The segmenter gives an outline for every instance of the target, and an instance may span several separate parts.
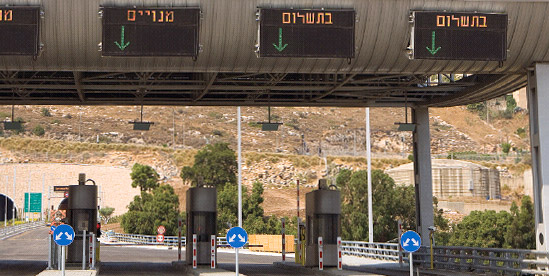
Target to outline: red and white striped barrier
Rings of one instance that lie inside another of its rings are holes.
[[[342,270],[342,258],[341,241],[341,237],[337,237],[337,244],[338,260],[338,270]]]
[[[211,269],[215,269],[216,267],[216,261],[215,263],[216,255],[216,237],[215,235],[211,235]]]
[[[195,234],[193,234],[193,269],[196,269],[197,267],[197,235]]]
[[[93,242],[94,244],[93,237],[93,236],[90,232],[89,239],[89,263],[91,266],[93,259],[92,261],[93,257]]]
[[[285,219],[283,218],[281,218],[282,228],[282,234],[281,232],[282,239],[282,262],[285,262],[286,258],[285,245]]]
[[[319,270],[323,270],[323,244],[322,237],[318,237],[318,241],[319,263]]]

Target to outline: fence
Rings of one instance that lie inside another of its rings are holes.
[[[1,228],[0,229],[0,240],[2,240],[26,231],[37,228],[42,227],[45,225],[43,221],[35,221],[37,222],[33,222],[21,224],[13,226],[9,226]]]
[[[155,245],[174,246],[178,246],[178,236],[165,236],[163,242],[157,242],[155,235],[126,234],[115,233],[111,232],[103,232],[102,236],[106,238],[109,242],[110,241],[135,244],[146,245]],[[217,237],[217,247],[227,247],[229,246],[226,241],[226,237]],[[181,237],[182,242],[182,246],[186,245],[186,237]]]
[[[433,263],[435,269],[442,269],[456,271],[472,271],[480,273],[495,273],[501,275],[524,275],[528,274],[537,275],[549,275],[549,253],[534,250],[512,249],[486,248],[460,247],[449,247],[437,246],[433,248]],[[409,261],[407,254],[403,254],[399,251],[398,244],[394,243],[371,243],[359,241],[342,241],[342,254],[347,255],[390,261],[399,261],[400,257],[405,262]],[[148,235],[121,234],[115,233],[112,236],[120,242],[140,244],[177,246],[177,237],[173,236],[166,236],[163,243],[156,242],[156,236]],[[430,268],[431,259],[430,247],[421,247],[418,251],[414,253],[414,263],[426,268]],[[229,247],[224,237],[217,237],[218,247]],[[182,236],[182,244],[185,245],[185,238]]]

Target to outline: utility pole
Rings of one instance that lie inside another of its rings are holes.
[[[173,128],[172,135],[172,147],[175,151],[175,130],[176,132],[175,127],[175,108],[172,109],[173,113],[173,119],[172,130]]]

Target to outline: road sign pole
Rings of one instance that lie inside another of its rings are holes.
[[[65,276],[65,260],[66,250],[66,246],[61,246],[61,275],[64,276]]]
[[[86,230],[83,230],[83,235],[82,254],[83,254],[82,259],[82,270],[85,270],[86,258]]]
[[[237,108],[237,114],[238,120],[237,118],[238,136],[238,219],[239,227],[242,227],[242,178],[241,163],[242,159],[241,154],[241,108],[239,105]],[[238,248],[236,248],[235,253],[235,275],[239,276],[239,269]]]
[[[282,240],[282,251],[281,249],[282,255],[282,262],[285,262],[286,257],[285,246],[285,219],[283,218],[281,218],[282,230],[281,236]]]
[[[371,152],[370,129],[370,115],[369,108],[366,108],[366,137],[367,167],[367,178],[368,200],[368,225],[369,239],[369,243],[373,243],[373,216],[372,193],[371,170]]]
[[[15,202],[16,184],[16,166],[14,166],[14,170],[13,185],[13,199],[14,201],[12,207],[12,225],[15,225],[15,217],[16,219],[15,212]]]
[[[178,262],[182,261],[181,260],[181,256],[182,240],[182,232],[181,234],[182,228],[182,219],[179,215],[178,218]]]
[[[46,269],[51,270],[52,268],[52,234],[48,235],[48,268]]]
[[[410,252],[409,255],[410,271],[410,276],[413,276],[413,258],[412,254],[414,253]]]

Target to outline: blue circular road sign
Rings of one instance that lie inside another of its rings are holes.
[[[56,244],[60,245],[61,246],[65,246],[70,245],[73,241],[75,237],[75,233],[73,229],[70,225],[62,224],[55,228],[55,229],[53,233],[53,238]]]
[[[50,228],[50,229],[52,232],[55,231],[56,227],[57,226],[52,225]]]
[[[404,250],[408,252],[414,252],[416,251],[420,248],[421,244],[421,239],[418,233],[417,233],[413,231],[406,231],[401,237],[401,245]]]
[[[232,227],[227,233],[226,239],[229,245],[234,248],[240,248],[244,246],[247,243],[248,239],[248,235],[246,231],[243,228],[239,227]]]

